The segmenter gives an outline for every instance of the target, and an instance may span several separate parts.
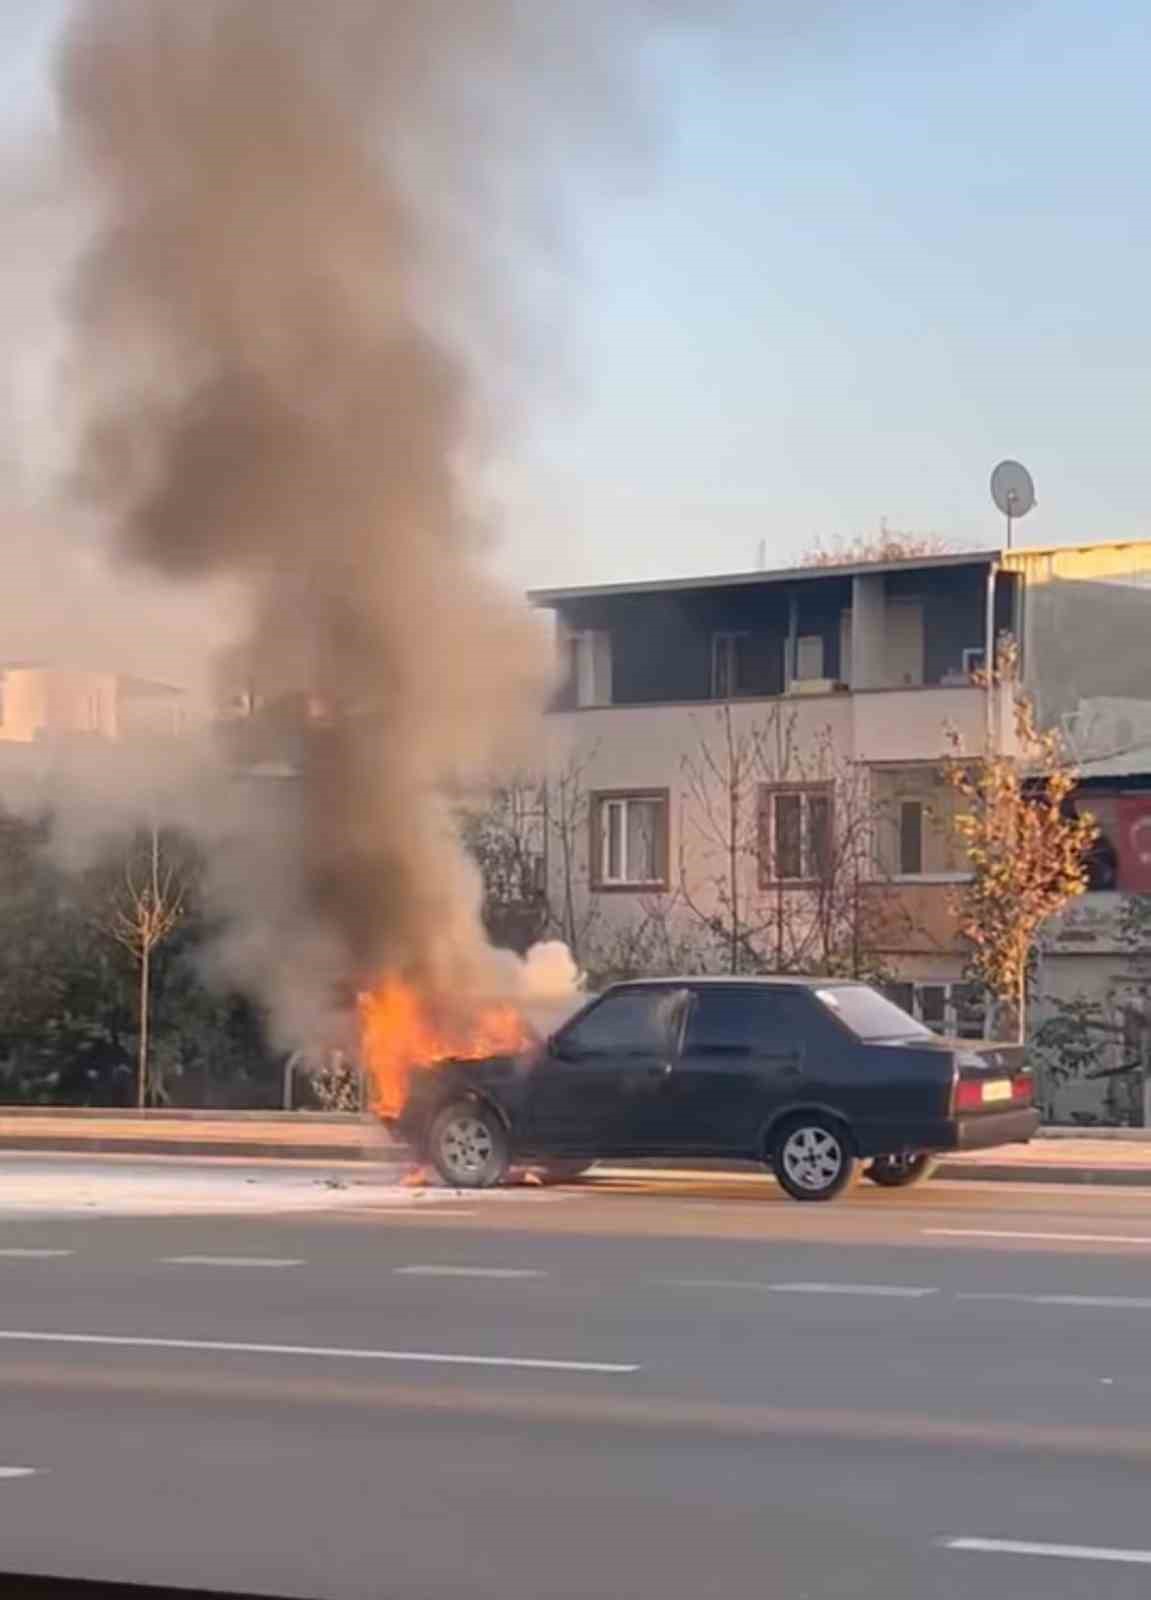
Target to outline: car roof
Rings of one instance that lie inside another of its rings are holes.
[[[626,980],[606,986],[603,993],[630,988],[670,987],[676,988],[688,985],[692,987],[733,986],[753,988],[763,987],[800,988],[815,988],[865,986],[863,980],[801,975],[771,976],[713,975],[681,976]]]

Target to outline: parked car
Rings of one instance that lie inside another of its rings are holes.
[[[860,1171],[884,1188],[904,1188],[930,1177],[939,1153],[1029,1141],[1039,1123],[1022,1047],[942,1039],[867,984],[827,979],[685,978],[615,984],[589,1003],[534,1052],[475,1061],[443,1061],[414,1074],[407,1104],[392,1126],[452,1187],[481,1188],[499,1184],[513,1162],[539,1165],[557,1178],[576,1176],[599,1159],[722,1157],[762,1161],[796,1201],[830,1200],[845,1190]]]

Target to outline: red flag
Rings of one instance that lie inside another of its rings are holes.
[[[1151,795],[1120,795],[1118,802],[1118,819],[1119,829],[1118,852],[1119,861],[1118,886],[1124,893],[1151,894]]]

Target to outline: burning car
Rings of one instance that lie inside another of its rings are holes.
[[[403,1093],[379,1109],[385,1123],[453,1187],[480,1188],[498,1185],[514,1163],[538,1165],[554,1177],[575,1176],[599,1159],[722,1157],[763,1162],[796,1201],[831,1200],[861,1172],[884,1188],[903,1188],[929,1178],[940,1153],[1029,1141],[1039,1124],[1022,1047],[943,1040],[867,984],[827,979],[674,978],[612,985],[545,1041],[533,1044],[512,1013],[486,1021],[491,1049],[469,1048],[468,1058],[429,1049],[422,1059],[429,1063],[405,1076]]]

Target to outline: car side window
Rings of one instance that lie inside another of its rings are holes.
[[[605,998],[560,1034],[557,1043],[562,1058],[575,1059],[620,1055],[661,1054],[671,1050],[674,1028],[683,1000],[682,991],[666,989],[628,990]]]
[[[801,1041],[804,1034],[804,997],[793,992],[731,988],[699,990],[695,995],[688,1021],[684,1050],[685,1054],[751,1055]]]

